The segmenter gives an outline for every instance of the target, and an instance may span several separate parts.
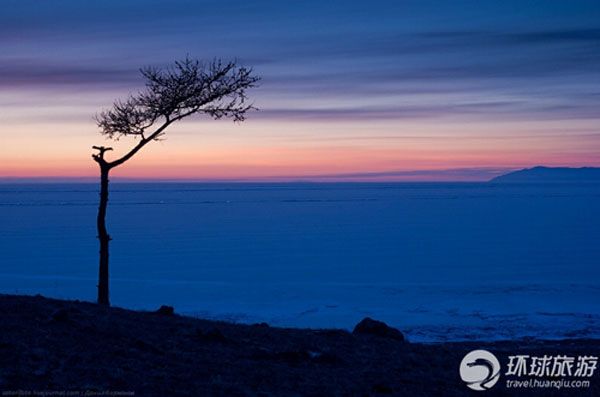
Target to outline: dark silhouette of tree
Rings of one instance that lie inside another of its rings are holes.
[[[110,161],[105,158],[106,151],[111,151],[112,147],[92,146],[98,153],[91,155],[100,167],[100,199],[97,220],[97,229],[100,248],[99,259],[98,304],[109,305],[109,243],[111,238],[107,231],[105,222],[109,191],[109,174],[112,169],[125,163],[150,142],[160,140],[169,126],[182,119],[195,114],[203,114],[214,119],[229,118],[237,122],[243,121],[248,111],[255,108],[247,102],[246,90],[255,86],[260,79],[253,75],[252,69],[239,66],[234,62],[223,62],[218,59],[207,64],[187,58],[166,69],[148,67],[140,70],[146,81],[145,89],[123,101],[116,101],[111,109],[104,111],[95,117],[102,134],[113,140],[131,136],[137,139],[137,144],[120,158]]]

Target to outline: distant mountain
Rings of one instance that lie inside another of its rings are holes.
[[[539,166],[531,168],[511,172],[494,178],[489,182],[500,183],[519,183],[532,182],[555,183],[575,182],[600,183],[600,168],[592,167],[573,168],[563,167],[550,167]]]

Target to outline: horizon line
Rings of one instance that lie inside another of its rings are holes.
[[[367,183],[371,182],[380,183],[409,182],[487,182],[496,177],[523,168],[515,167],[473,167],[469,168],[432,169],[424,170],[408,170],[357,172],[324,174],[300,175],[282,175],[247,177],[215,178],[197,177],[173,177],[117,176],[111,177],[111,181],[118,183],[339,183],[350,182]],[[48,175],[46,176],[0,176],[0,183],[94,183],[98,181],[98,176],[70,176]]]
[[[289,175],[250,177],[214,178],[190,177],[139,177],[115,176],[110,179],[115,183],[426,183],[445,182],[449,183],[488,182],[499,176],[516,171],[537,168],[566,168],[575,169],[598,168],[593,166],[571,167],[564,167],[536,165],[527,167],[483,167],[396,171],[363,172],[305,175]],[[99,176],[71,176],[49,175],[47,176],[0,176],[0,184],[20,183],[97,183]]]

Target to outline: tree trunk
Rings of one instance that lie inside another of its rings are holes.
[[[108,201],[109,167],[102,165],[100,166],[101,172],[100,199],[97,217],[97,229],[100,249],[99,254],[99,268],[98,291],[98,304],[108,306],[110,305],[109,300],[109,243],[111,238],[107,232],[105,221]]]

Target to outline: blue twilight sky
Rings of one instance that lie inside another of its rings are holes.
[[[159,144],[122,172],[122,177],[259,179],[304,177],[345,178],[404,178],[415,173],[436,179],[485,179],[503,170],[538,164],[575,166],[600,164],[600,1],[264,1],[2,1],[0,15],[0,159],[0,176],[87,176],[96,172],[89,158],[89,146],[104,142],[92,120],[93,114],[142,85],[136,69],[145,65],[164,65],[187,54],[199,58],[235,58],[254,69],[263,79],[261,87],[251,94],[259,109],[244,125],[196,120],[180,124],[166,142]]]

